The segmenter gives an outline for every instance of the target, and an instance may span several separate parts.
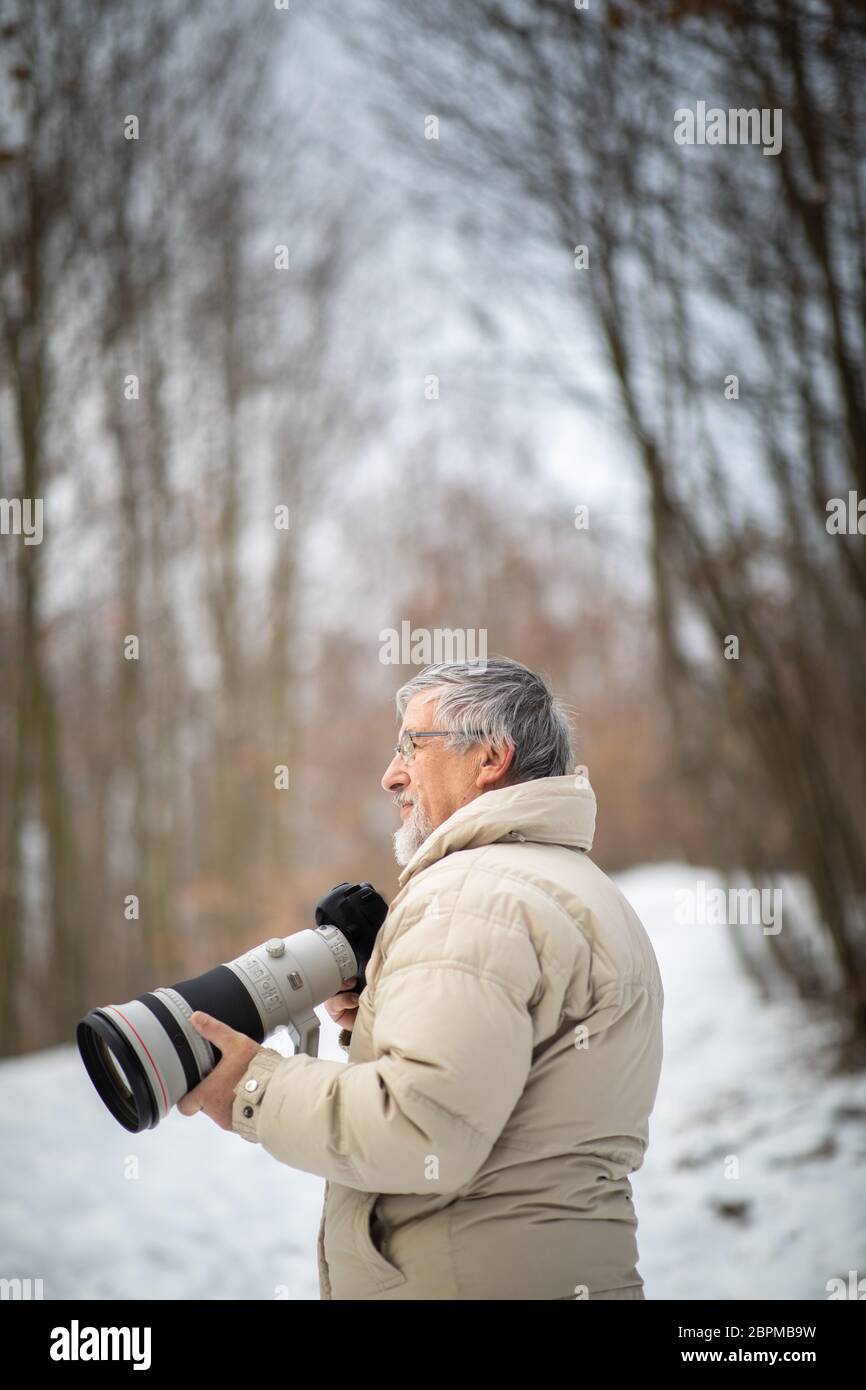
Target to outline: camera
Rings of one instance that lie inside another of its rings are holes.
[[[174,1105],[209,1074],[221,1058],[222,1053],[199,1034],[189,1019],[200,1009],[260,1043],[279,1026],[287,1027],[297,1051],[317,1056],[320,1027],[314,1007],[339,992],[345,981],[357,976],[357,992],[365,987],[365,971],[379,930],[387,914],[387,904],[369,883],[338,885],[320,900],[315,911],[316,926],[282,938],[276,937],[195,978],[145,993],[128,1003],[95,1008],[77,1025],[76,1038],[82,1061],[102,1101],[122,1126],[134,1134],[156,1126]]]

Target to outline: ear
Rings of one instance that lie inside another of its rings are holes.
[[[481,762],[476,773],[475,784],[481,792],[505,785],[515,754],[514,745],[506,744],[499,746],[484,743]]]

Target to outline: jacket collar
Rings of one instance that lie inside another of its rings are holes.
[[[596,817],[596,797],[585,777],[568,775],[538,779],[483,793],[456,811],[430,834],[403,869],[397,880],[401,889],[413,875],[451,852],[511,840],[560,845],[587,851],[592,847]]]

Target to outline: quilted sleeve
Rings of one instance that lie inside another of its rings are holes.
[[[455,887],[452,869],[446,893],[430,893],[437,877],[432,872],[404,905],[405,925],[393,941],[375,984],[375,1000],[361,1006],[373,1008],[372,1035],[377,1055],[374,1061],[350,1065],[302,1056],[282,1059],[280,1065],[254,1062],[236,1089],[233,1129],[264,1147],[280,1161],[360,1190],[384,1193],[449,1193],[463,1187],[484,1163],[524,1088],[531,1062],[533,1042],[531,1003],[540,980],[540,966],[522,914],[494,915],[485,896],[486,876],[467,873]],[[251,1074],[258,1082],[252,1091],[244,1087]]]

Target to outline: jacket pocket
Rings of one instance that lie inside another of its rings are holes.
[[[394,1264],[389,1261],[376,1244],[373,1235],[373,1223],[375,1219],[375,1206],[381,1195],[376,1193],[362,1193],[357,1215],[355,1228],[359,1254],[365,1264],[375,1276],[381,1289],[393,1287],[406,1283],[406,1275]]]

